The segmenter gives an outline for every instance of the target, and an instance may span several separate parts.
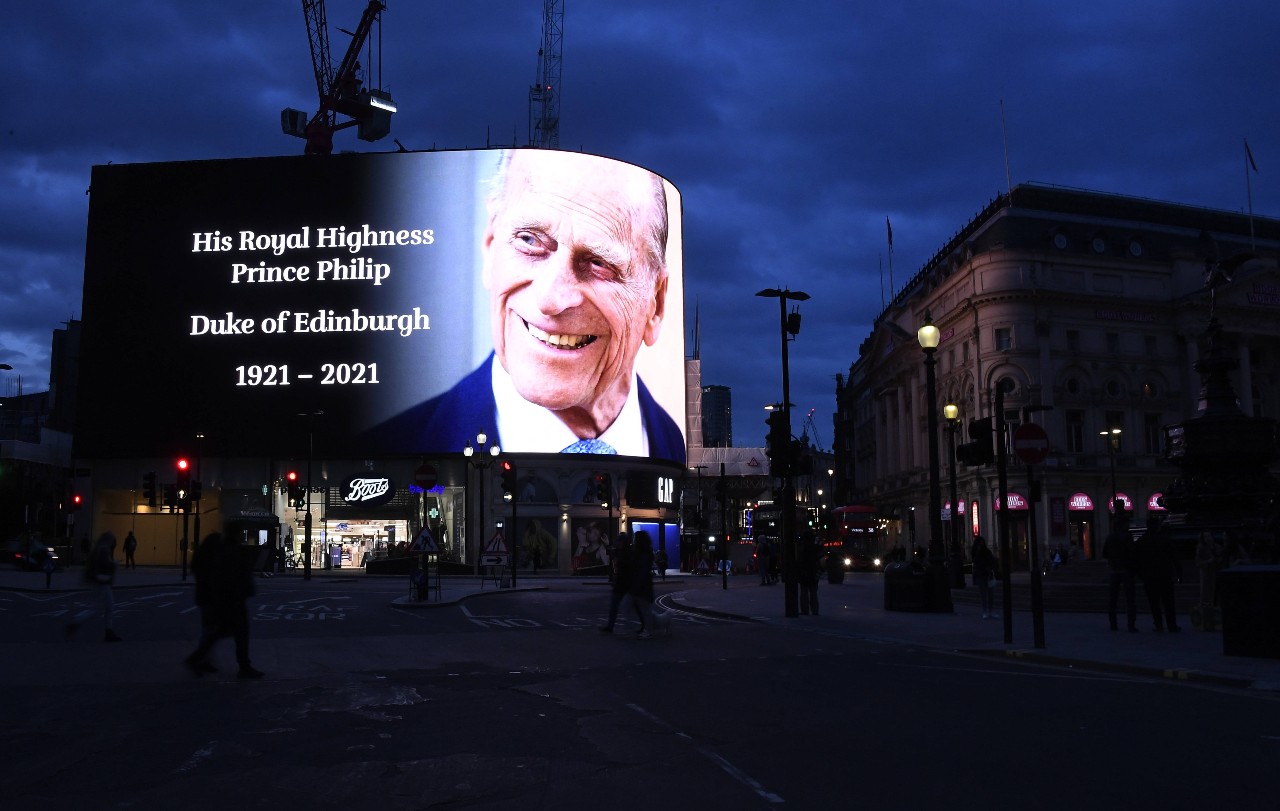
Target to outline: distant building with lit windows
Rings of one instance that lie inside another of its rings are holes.
[[[1275,418],[1280,410],[1280,220],[1122,196],[1027,184],[995,199],[938,251],[881,312],[846,376],[836,378],[836,503],[873,504],[881,515],[892,516],[889,545],[928,547],[929,468],[925,357],[915,335],[929,313],[942,335],[936,354],[938,412],[949,402],[959,406],[955,444],[968,442],[967,427],[974,420],[994,416],[996,385],[1007,380],[1003,411],[1010,435],[1026,419],[1040,424],[1050,436],[1050,456],[1037,470],[1043,496],[1035,506],[1035,536],[1042,554],[1061,547],[1075,557],[1099,558],[1114,490],[1138,526],[1161,520],[1160,493],[1180,472],[1164,459],[1163,428],[1197,415],[1202,382],[1193,365],[1202,357],[1211,303],[1237,367],[1231,380],[1245,415]],[[967,552],[973,533],[996,538],[997,468],[956,466],[962,544]],[[1030,532],[1026,467],[1012,456],[1007,468],[1014,566],[1027,567]],[[1211,293],[1206,284],[1206,265],[1247,253],[1254,256]],[[943,520],[950,518],[949,426],[941,419]]]
[[[731,388],[721,385],[704,385],[702,389],[702,430],[704,447],[733,447],[732,432],[732,415]]]

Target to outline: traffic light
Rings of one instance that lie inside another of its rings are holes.
[[[179,494],[179,498],[185,498],[186,494],[190,487],[190,462],[184,457],[177,459],[176,465],[177,469],[175,483]]]
[[[82,505],[83,499],[81,495],[77,493],[71,495],[68,501],[68,506],[67,508],[68,512],[75,512],[79,510]]]
[[[149,507],[153,508],[157,506],[156,476],[156,472],[146,472],[143,477],[143,495],[147,502]]]
[[[291,470],[286,473],[286,477],[288,505],[295,508],[303,506],[303,498],[302,489],[299,482],[299,477],[297,472]]]
[[[787,476],[787,457],[790,450],[790,439],[786,412],[780,409],[770,411],[766,423],[769,429],[766,438],[766,454],[770,463],[770,474],[776,476]]]
[[[164,485],[163,490],[163,504],[171,513],[177,505],[177,489],[175,485]]]
[[[501,461],[501,476],[503,492],[510,498],[507,500],[514,500],[516,495],[516,470],[513,464],[507,460]]]
[[[191,488],[189,496],[189,501],[198,502],[201,500],[202,490],[202,482],[196,480],[191,483]]]
[[[971,421],[969,427],[969,435],[972,441],[956,447],[956,459],[968,466],[980,466],[990,464],[994,461],[993,434],[993,418],[988,417],[979,420]]]
[[[612,483],[611,474],[605,473],[599,475],[599,499],[602,505],[607,505],[612,499]]]

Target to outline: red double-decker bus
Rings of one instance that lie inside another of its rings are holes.
[[[885,534],[882,523],[877,517],[875,508],[869,505],[852,505],[832,508],[828,513],[827,530],[824,545],[829,556],[833,555],[842,560],[847,571],[878,571],[883,568],[886,552],[884,548]]]

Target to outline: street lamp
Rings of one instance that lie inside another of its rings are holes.
[[[784,591],[784,612],[786,617],[798,617],[797,552],[794,501],[795,497],[790,442],[791,431],[789,385],[788,341],[800,331],[800,315],[797,311],[787,315],[787,300],[804,301],[811,297],[805,292],[771,288],[757,292],[757,297],[778,298],[780,306],[782,379],[782,429],[785,433],[784,447],[779,449],[784,473],[780,490],[781,523]]]
[[[311,507],[312,474],[314,455],[314,422],[315,418],[325,413],[321,410],[306,412],[299,412],[298,416],[307,418],[308,431],[308,445],[304,526],[303,559],[304,565],[303,580],[311,580],[312,532],[313,527]],[[325,569],[332,569],[332,557],[327,547],[324,551]]]
[[[941,514],[940,455],[938,436],[938,416],[936,386],[935,353],[940,341],[940,332],[932,321],[930,313],[926,311],[924,324],[917,330],[918,341],[925,355],[928,445],[929,451],[929,525],[930,529],[928,574],[933,610],[948,612],[953,610],[950,593],[947,587],[945,567],[946,563]]]
[[[483,543],[483,535],[487,528],[486,520],[487,506],[484,493],[484,482],[487,470],[500,454],[501,450],[496,442],[489,446],[486,455],[486,447],[489,438],[483,431],[476,435],[474,448],[470,440],[462,453],[469,465],[478,469],[480,509],[480,530],[476,546],[478,563]]]
[[[1101,431],[1100,436],[1109,438],[1108,444],[1110,461],[1111,493],[1111,525],[1115,525],[1117,512],[1120,508],[1118,501],[1118,490],[1116,474],[1116,455],[1122,431],[1120,427],[1114,427],[1108,430]]]
[[[959,407],[951,402],[943,407],[943,415],[948,427],[949,445],[950,505],[950,521],[951,541],[949,563],[951,589],[961,589],[965,587],[963,568],[963,551],[960,539],[962,524],[959,513],[956,474],[956,451],[955,436],[960,423]]]

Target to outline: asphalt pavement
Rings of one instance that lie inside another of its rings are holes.
[[[673,571],[656,583],[660,605],[670,609],[813,632],[1032,661],[1093,671],[1144,675],[1280,693],[1280,658],[1225,655],[1222,632],[1194,630],[1187,614],[1180,613],[1180,633],[1154,633],[1148,613],[1139,612],[1139,632],[1118,631],[1109,630],[1102,585],[1084,581],[1075,587],[1094,595],[1094,610],[1058,610],[1064,605],[1079,607],[1080,601],[1057,596],[1061,591],[1047,590],[1039,635],[1026,599],[1029,577],[1025,572],[1015,575],[1012,592],[1014,609],[1007,617],[1012,641],[1005,643],[1006,617],[982,618],[974,586],[952,592],[954,608],[948,613],[885,610],[883,574],[855,573],[836,585],[823,581],[819,588],[820,614],[787,617],[783,584],[761,585],[756,575],[698,577]],[[557,576],[519,576],[516,587],[474,577],[445,577],[421,599],[410,591],[408,577],[370,577],[358,569],[313,570],[315,585],[339,583],[356,588],[362,583],[403,583],[404,593],[391,600],[399,609],[428,610],[499,594],[526,593],[532,601],[547,588],[607,589],[604,579]],[[111,646],[113,657],[97,659],[96,666],[109,672],[116,665],[131,674],[173,671],[174,651],[165,646],[130,646],[127,641]],[[27,593],[85,590],[79,567],[50,574],[13,569],[0,570],[0,591]],[[13,685],[60,680],[49,672],[50,657],[58,658],[51,640],[38,657],[23,657],[9,646],[20,644],[0,639],[6,650],[0,670],[0,684]],[[145,567],[118,572],[115,589],[192,586],[178,568]],[[328,648],[310,652],[310,662],[333,656],[332,668],[341,669],[350,652],[318,641]],[[397,650],[363,651],[362,658],[397,657]],[[40,661],[39,674],[21,663]],[[293,571],[276,577],[297,579],[302,573]],[[155,655],[155,668],[142,660]],[[997,588],[996,605],[999,610],[1003,601]]]

